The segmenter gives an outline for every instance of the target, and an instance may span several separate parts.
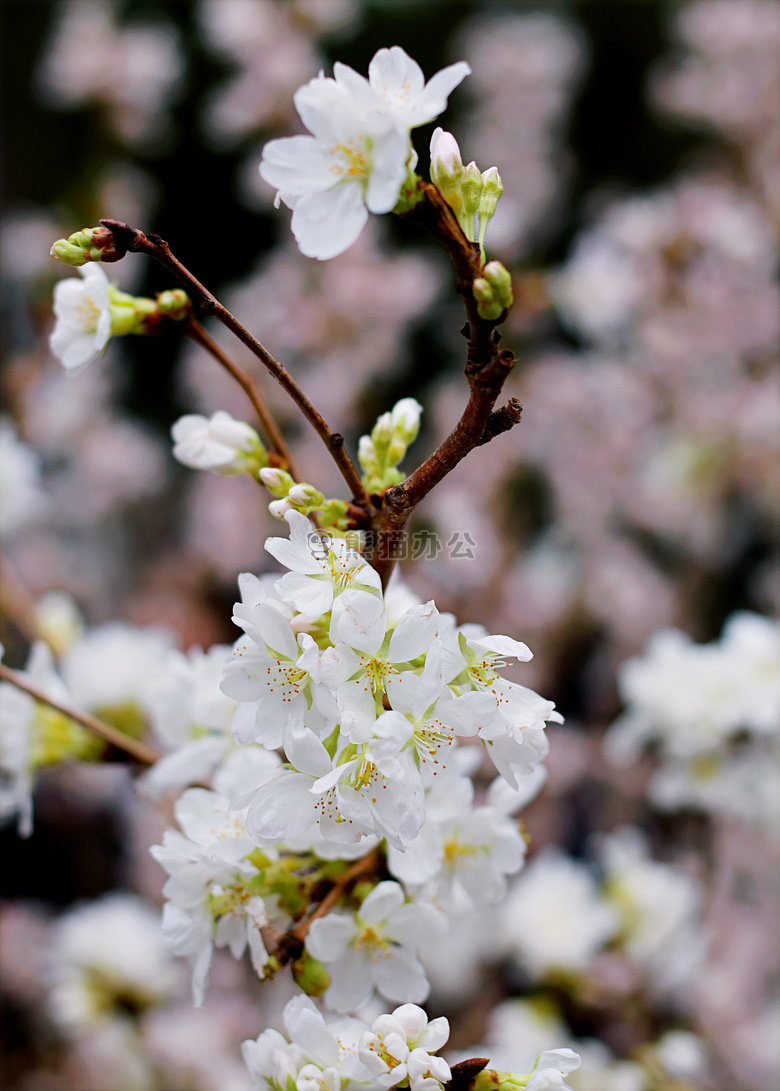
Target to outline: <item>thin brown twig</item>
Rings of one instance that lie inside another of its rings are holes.
[[[327,914],[352,882],[361,875],[375,872],[380,862],[379,849],[374,849],[371,853],[355,862],[342,873],[332,879],[332,887],[306,918],[293,928],[278,938],[274,955],[281,966],[299,955],[302,949],[307,935],[314,921]]]
[[[156,751],[137,740],[133,740],[117,729],[84,712],[78,712],[69,708],[48,696],[38,688],[30,684],[17,673],[0,663],[0,678],[25,692],[37,701],[50,707],[73,720],[117,748],[123,750],[142,764],[151,766],[155,764],[160,756]]]
[[[287,392],[313,426],[327,447],[350,491],[353,501],[371,518],[376,511],[345,448],[343,436],[332,431],[324,418],[285,368],[264,347],[186,268],[172,253],[167,242],[157,235],[148,235],[118,220],[104,219],[100,223],[111,231],[118,251],[148,254],[171,272],[185,285],[193,301],[202,313],[213,315],[246,345]]]
[[[295,480],[300,482],[302,479],[296,466],[291,452],[284,439],[278,426],[264,402],[257,386],[250,376],[231,360],[197,320],[191,318],[184,325],[184,333],[202,347],[234,378],[246,393],[261,423],[262,428],[270,444],[285,461],[288,471]]]
[[[500,349],[500,335],[496,328],[506,317],[506,312],[494,321],[480,318],[472,289],[474,279],[482,272],[479,246],[468,241],[450,207],[434,185],[422,182],[419,187],[424,198],[405,218],[418,222],[430,230],[447,251],[456,272],[457,289],[463,298],[467,319],[462,331],[468,342],[465,372],[470,392],[468,402],[459,421],[448,437],[411,475],[385,493],[383,510],[374,520],[376,536],[372,562],[386,585],[398,556],[405,528],[412,511],[434,486],[446,476],[471,450],[486,443],[519,422],[522,408],[514,397],[496,412],[494,408],[504,384],[516,361],[511,351]]]

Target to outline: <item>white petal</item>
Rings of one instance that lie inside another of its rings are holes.
[[[297,203],[292,216],[291,227],[301,253],[308,257],[325,261],[347,250],[358,238],[368,218],[368,212],[363,202],[361,186],[357,183],[342,183],[323,193],[308,193]]]

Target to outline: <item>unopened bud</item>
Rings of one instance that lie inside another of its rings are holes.
[[[492,285],[485,279],[480,277],[474,279],[472,286],[472,292],[475,299],[480,303],[491,303],[495,300]]]
[[[380,457],[384,455],[392,440],[393,436],[393,423],[391,413],[387,412],[381,415],[377,420],[371,433],[371,437],[376,453]]]
[[[269,504],[268,509],[271,515],[277,519],[284,520],[286,513],[293,509],[293,506],[286,498],[273,501]]]
[[[483,185],[478,211],[480,218],[485,217],[489,220],[495,213],[497,205],[503,193],[503,184],[497,168],[492,167],[482,173]]]
[[[408,446],[416,439],[419,433],[422,405],[415,399],[410,397],[399,400],[391,411],[391,417],[393,432],[399,438]]]
[[[101,225],[94,228],[85,228],[64,239],[56,240],[50,251],[51,256],[57,260],[75,267],[81,266],[91,261],[114,262],[124,257],[126,250],[117,247],[113,233],[107,228]]]
[[[483,185],[482,175],[476,163],[473,161],[465,168],[461,188],[463,200],[463,211],[461,224],[468,239],[473,242],[474,234],[474,218],[479,208]]]
[[[442,191],[460,183],[464,169],[459,147],[453,135],[439,127],[433,133],[430,145],[431,167],[431,179]]]
[[[323,963],[311,956],[308,951],[304,950],[303,954],[290,965],[294,982],[309,996],[316,997],[322,996],[329,986],[331,982],[330,976]]]
[[[323,494],[311,485],[303,483],[292,485],[287,496],[288,501],[296,507],[302,507],[312,510],[318,507],[322,504],[324,499]]]
[[[289,473],[277,468],[266,467],[259,471],[259,477],[261,481],[275,497],[281,499],[286,498],[290,490],[295,484],[294,480]]]
[[[156,298],[160,314],[174,321],[184,321],[191,315],[191,304],[186,292],[180,289],[174,289],[158,293]]]
[[[497,261],[492,261],[483,266],[483,276],[489,283],[493,289],[495,298],[501,305],[503,309],[507,309],[513,304],[513,296],[511,275],[504,265]]]

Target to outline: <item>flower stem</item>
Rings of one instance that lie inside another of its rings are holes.
[[[333,432],[323,417],[289,373],[249,332],[182,264],[172,253],[167,242],[157,235],[148,235],[120,221],[107,219],[100,222],[113,233],[117,248],[126,252],[143,253],[157,260],[171,272],[187,287],[188,293],[203,313],[213,315],[235,335],[261,362],[287,392],[318,433],[329,451],[349,489],[354,503],[370,517],[374,515],[374,507],[362,483],[355,467],[344,448],[344,436]]]
[[[0,664],[0,680],[6,681],[26,693],[37,701],[50,707],[73,720],[117,748],[123,750],[143,765],[153,765],[161,757],[158,753],[144,744],[130,738],[116,728],[99,720],[87,713],[74,711],[49,697],[38,688],[30,684],[16,672]]]

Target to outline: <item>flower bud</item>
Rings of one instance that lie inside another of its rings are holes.
[[[415,398],[403,398],[394,406],[391,412],[391,417],[393,433],[408,446],[416,439],[419,432],[422,406]]]
[[[287,512],[294,509],[292,504],[285,498],[273,501],[268,506],[268,510],[273,517],[278,519],[283,520]]]
[[[67,240],[61,239],[54,243],[50,251],[52,257],[66,264],[77,267],[92,261],[112,262],[120,260],[127,251],[117,248],[116,241],[111,230],[101,225],[94,228],[85,228],[71,235]]]
[[[317,490],[311,484],[301,483],[292,486],[289,490],[287,497],[288,501],[294,506],[313,510],[319,507],[323,502],[324,498],[322,493]]]
[[[508,309],[513,304],[513,296],[511,275],[504,265],[497,261],[491,261],[484,266],[483,275],[493,289],[495,300],[501,304],[502,309]]]
[[[456,140],[452,134],[438,126],[432,136],[430,146],[431,166],[430,171],[432,180],[442,192],[459,184],[464,171],[460,150]]]
[[[473,280],[472,287],[472,292],[475,299],[480,303],[491,303],[495,300],[492,285],[485,279],[480,277]]]
[[[259,470],[259,479],[274,496],[280,499],[286,498],[290,490],[295,484],[294,480],[289,473],[277,468],[266,467]]]
[[[463,211],[461,219],[461,225],[469,241],[473,241],[474,235],[474,218],[479,208],[483,185],[482,175],[476,163],[472,161],[465,169],[461,187],[463,202]]]
[[[391,413],[386,412],[378,418],[371,433],[371,438],[377,457],[381,459],[386,453],[392,441],[393,435],[393,425]]]
[[[303,992],[309,996],[316,997],[322,996],[329,986],[331,981],[330,976],[323,963],[311,956],[305,948],[303,954],[291,963],[291,968],[293,979]]]
[[[488,221],[495,213],[498,202],[503,193],[503,184],[497,168],[492,167],[482,173],[483,186],[478,211],[480,218],[485,217]]]
[[[160,314],[174,321],[184,321],[191,315],[191,304],[186,292],[180,289],[174,289],[158,293],[156,299]]]

